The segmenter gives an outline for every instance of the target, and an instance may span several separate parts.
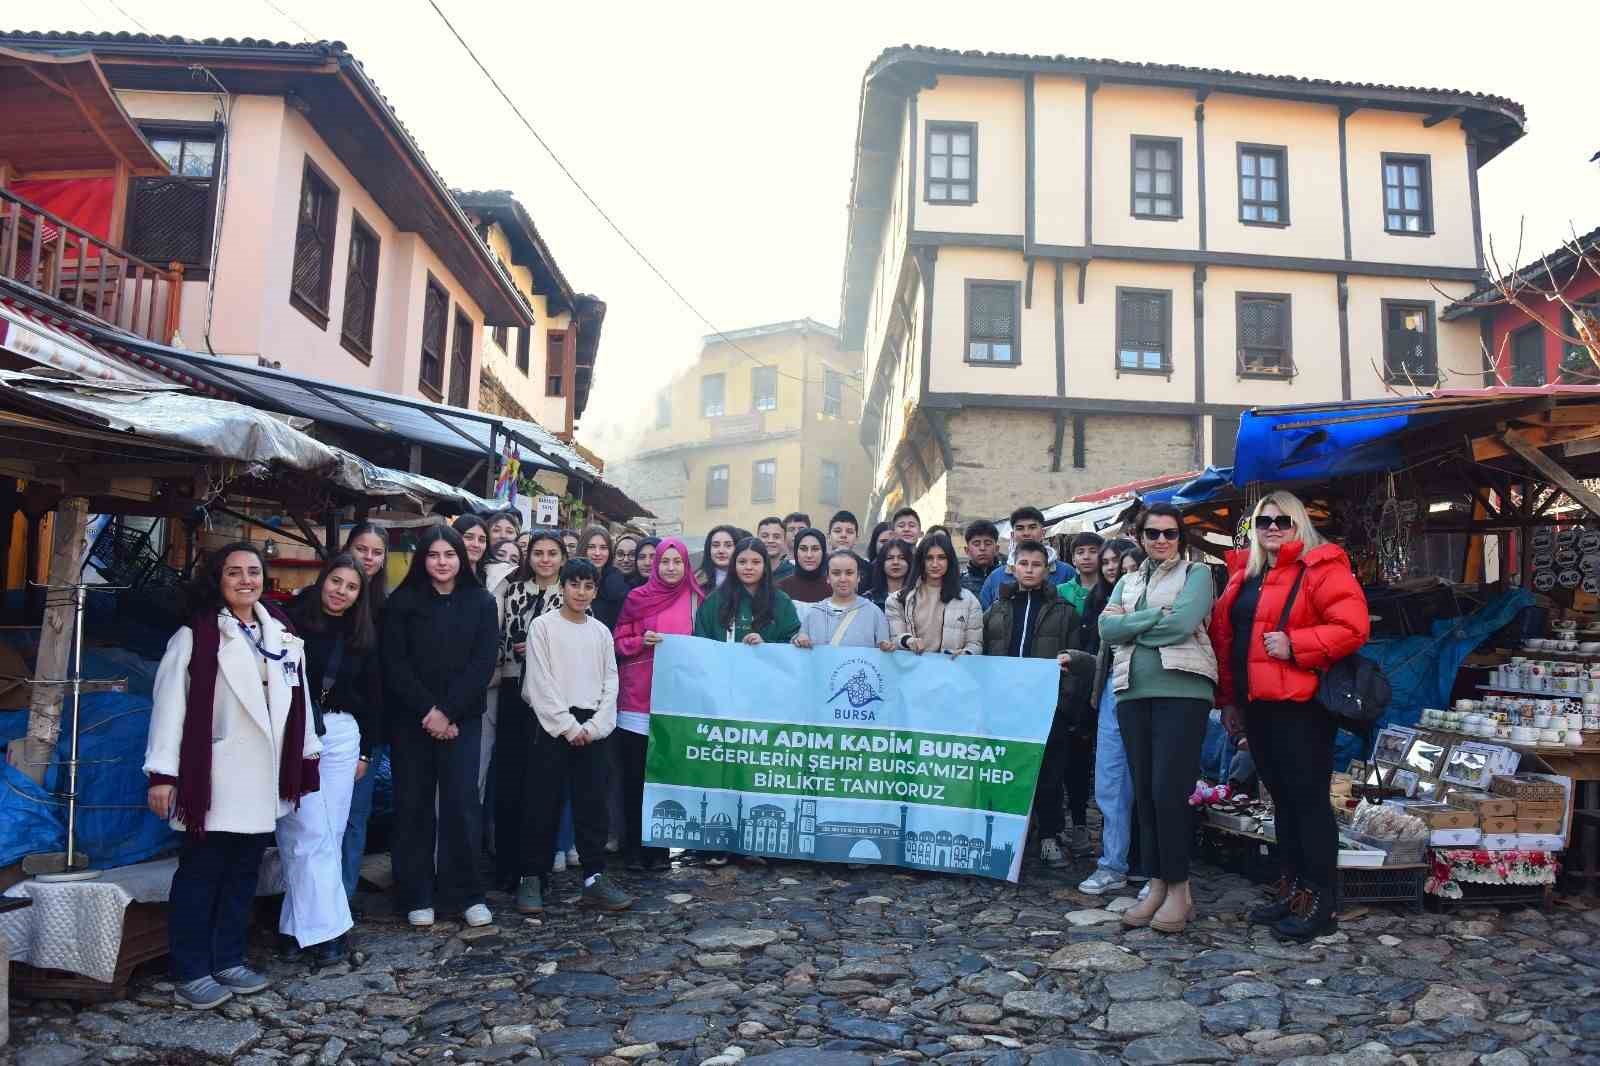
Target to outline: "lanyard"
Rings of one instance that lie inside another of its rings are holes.
[[[255,627],[251,624],[242,622],[235,617],[235,622],[239,628],[249,639],[263,659],[270,661],[280,661],[284,659],[288,649],[284,649],[275,653],[268,650],[254,631]]]

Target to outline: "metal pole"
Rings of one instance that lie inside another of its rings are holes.
[[[82,671],[83,627],[87,586],[79,582],[75,591],[74,645],[71,680],[72,690],[72,714],[68,768],[66,851],[65,870],[70,873],[75,867],[75,834],[78,792],[78,758]]]

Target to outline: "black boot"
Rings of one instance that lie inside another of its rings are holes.
[[[1280,878],[1272,888],[1272,897],[1269,902],[1250,910],[1247,921],[1251,924],[1273,925],[1292,915],[1302,893],[1302,887],[1297,879],[1286,874]]]
[[[1308,885],[1304,891],[1309,894],[1309,904],[1302,910],[1297,910],[1274,925],[1277,934],[1288,939],[1304,942],[1333,933],[1337,928],[1337,908],[1334,890]]]
[[[328,941],[314,945],[307,950],[313,968],[321,968],[336,965],[347,960],[348,954],[344,935]]]

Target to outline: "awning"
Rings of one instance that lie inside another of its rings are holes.
[[[83,378],[112,382],[132,380],[155,384],[166,381],[163,376],[135,365],[101,349],[92,342],[68,332],[63,323],[50,321],[47,317],[22,305],[0,299],[0,349],[35,363],[68,372]]]

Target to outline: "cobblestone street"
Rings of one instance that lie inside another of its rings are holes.
[[[497,925],[477,931],[442,922],[431,931],[411,932],[390,918],[368,918],[355,932],[359,964],[310,976],[301,965],[271,962],[276,988],[206,1015],[175,1011],[158,963],[140,972],[129,1000],[85,1008],[13,999],[13,1043],[0,1060],[24,1066],[109,1062],[174,1065],[223,1060],[241,1066],[535,1062],[721,1066],[860,1066],[904,1062],[989,1063],[993,1066],[1109,1066],[1113,1063],[1282,1062],[1377,1066],[1388,1063],[1513,1066],[1550,1060],[1600,1063],[1600,910],[1557,904],[1551,912],[1467,910],[1444,915],[1352,907],[1337,934],[1309,946],[1287,944],[1241,921],[1260,891],[1240,878],[1203,869],[1195,882],[1200,919],[1181,937],[1124,929],[1116,915],[1134,895],[1096,899],[1074,891],[1087,865],[1055,872],[1028,865],[1021,885],[875,869],[790,864],[680,867],[664,875],[620,875],[641,897],[632,911],[611,917],[576,909],[576,876],[560,878],[543,922],[522,919],[504,896],[493,896]],[[384,914],[382,897],[362,896],[370,912]]]

